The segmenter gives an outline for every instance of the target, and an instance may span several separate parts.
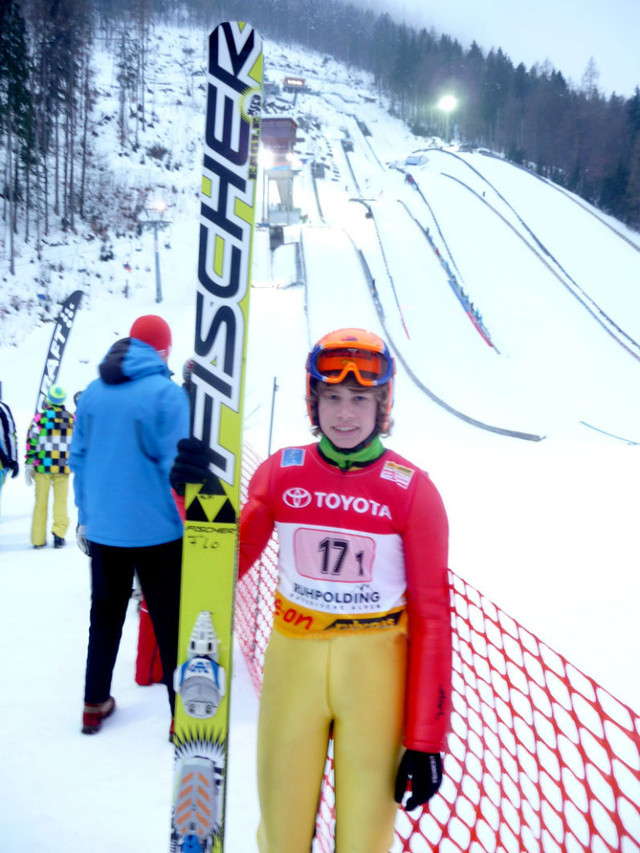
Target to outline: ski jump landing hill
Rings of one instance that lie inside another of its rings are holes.
[[[634,387],[640,355],[640,311],[630,313],[625,302],[640,262],[640,239],[631,239],[622,226],[546,180],[494,157],[433,149],[421,154],[419,166],[393,162],[385,166],[375,151],[376,138],[363,134],[362,123],[345,113],[343,128],[327,140],[332,161],[331,180],[312,177],[315,210],[304,229],[303,250],[317,256],[313,243],[323,246],[323,264],[305,263],[307,293],[342,302],[333,271],[351,268],[350,247],[337,232],[344,229],[360,256],[370,292],[365,298],[375,303],[378,329],[389,339],[400,362],[414,381],[451,414],[463,416],[480,428],[496,428],[521,439],[540,440],[549,430],[536,406],[536,386],[564,398],[563,387],[578,384],[576,398],[585,386],[592,397],[588,375],[613,370],[618,387]],[[593,411],[576,411],[572,423],[605,428],[611,426],[595,422]],[[612,433],[633,436],[635,424],[616,423]],[[600,363],[602,335],[608,337],[607,359],[613,367]],[[628,259],[628,263],[608,264],[608,244],[612,257]],[[340,272],[339,279],[356,289],[360,284]],[[515,385],[496,390],[509,374]],[[317,235],[318,228],[332,229],[335,237]],[[564,320],[567,314],[574,318],[580,333]],[[616,412],[612,393],[605,409]]]

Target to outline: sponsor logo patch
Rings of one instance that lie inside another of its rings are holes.
[[[304,508],[314,501],[314,506],[331,510],[352,510],[360,515],[367,514],[377,517],[392,519],[391,512],[387,505],[363,497],[317,491],[312,494],[302,487],[291,487],[283,493],[283,500],[286,505],[292,508]]]
[[[284,492],[283,497],[284,503],[291,508],[303,508],[309,505],[312,499],[311,493],[306,490],[306,489],[298,487],[291,487]]]
[[[285,467],[302,466],[304,463],[305,451],[301,448],[285,448],[282,453],[281,463],[281,467]]]
[[[414,473],[414,469],[412,469],[389,460],[385,464],[380,474],[381,478],[394,482],[404,489],[407,489]]]

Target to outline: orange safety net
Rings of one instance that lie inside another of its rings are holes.
[[[453,683],[451,727],[441,789],[424,808],[409,813],[399,809],[393,853],[640,853],[640,717],[455,574],[450,571],[453,643]],[[236,634],[254,684],[259,693],[265,648],[270,634],[277,570],[277,542],[274,536],[260,560],[237,587]],[[333,829],[335,821],[332,748],[330,744],[313,848],[314,853],[333,853]],[[245,450],[243,493],[259,459],[249,450]]]

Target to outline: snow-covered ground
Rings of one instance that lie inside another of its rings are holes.
[[[388,443],[427,469],[444,497],[451,523],[451,568],[636,712],[640,707],[636,628],[640,589],[637,527],[640,462],[639,351],[640,331],[640,237],[558,189],[494,157],[426,150],[422,166],[404,166],[406,156],[426,145],[377,105],[368,77],[328,60],[267,43],[266,66],[271,80],[292,72],[306,77],[314,94],[300,95],[291,113],[304,126],[297,200],[308,219],[302,230],[308,288],[275,286],[293,277],[291,246],[270,252],[267,230],[256,233],[245,409],[247,439],[262,456],[267,453],[273,384],[277,379],[272,446],[309,441],[304,402],[304,360],[310,344],[324,332],[345,325],[367,326],[384,334],[421,384],[456,411],[487,425],[543,437],[540,441],[521,440],[472,425],[435,404],[399,362],[394,413],[396,424]],[[0,724],[5,744],[0,765],[1,850],[67,851],[162,850],[168,846],[172,769],[168,708],[163,688],[134,685],[138,613],[130,607],[113,688],[120,709],[96,738],[79,735],[89,601],[88,563],[74,544],[75,512],[72,507],[67,549],[32,551],[29,538],[33,494],[21,476],[5,484],[0,500],[0,632],[5,686],[0,696]],[[0,380],[23,441],[33,410],[52,325],[36,318],[48,292],[54,304],[79,287],[87,293],[68,342],[59,379],[71,396],[91,381],[106,350],[141,313],[160,312],[171,324],[175,340],[170,365],[178,374],[192,347],[203,102],[204,33],[158,31],[153,57],[155,127],[147,131],[146,145],[160,139],[171,152],[170,164],[119,156],[108,129],[101,138],[103,155],[132,193],[143,186],[169,195],[171,225],[160,237],[163,302],[156,303],[153,236],[112,238],[113,260],[100,262],[98,245],[52,237],[45,257],[55,261],[45,291],[33,283],[43,266],[33,261],[32,248],[21,244],[15,279],[9,275],[5,244],[0,250],[0,305],[18,305],[0,318]],[[228,825],[228,853],[252,853],[257,822],[254,758],[257,701],[238,654],[234,682]],[[497,351],[479,335],[448,284],[441,262],[410,214],[428,231],[481,315]],[[101,57],[99,110],[113,111],[114,81],[109,63]],[[384,324],[375,309],[356,249],[363,251],[384,312]],[[326,179],[317,182],[319,210],[309,169],[312,159],[327,164]],[[340,142],[346,128],[355,144],[348,161]],[[404,171],[412,172],[421,191],[404,183]],[[375,216],[369,219],[357,198],[365,197]]]

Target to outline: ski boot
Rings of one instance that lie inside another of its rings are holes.
[[[104,703],[92,704],[85,703],[83,713],[83,718],[82,733],[87,734],[95,734],[100,730],[103,720],[110,716],[114,711],[116,706],[113,697],[109,697]]]

